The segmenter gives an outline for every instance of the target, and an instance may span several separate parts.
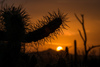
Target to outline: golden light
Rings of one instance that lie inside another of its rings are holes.
[[[55,49],[58,51],[62,50],[64,49],[60,46],[59,46]]]

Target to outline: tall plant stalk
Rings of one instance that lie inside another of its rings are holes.
[[[75,67],[77,67],[77,43],[75,39],[74,41],[74,59]]]

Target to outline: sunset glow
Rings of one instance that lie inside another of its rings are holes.
[[[60,46],[59,46],[55,49],[58,51],[62,50],[64,49]]]
[[[0,63],[0,67],[100,67],[100,0],[0,0]]]
[[[93,46],[97,45],[99,45],[100,43],[100,30],[99,32],[100,28],[100,0],[79,0],[81,1],[77,0],[4,0],[5,1],[3,4],[3,5],[8,4],[8,6],[9,6],[13,4],[17,7],[19,5],[23,5],[23,8],[25,8],[27,13],[28,13],[30,17],[30,21],[33,27],[34,26],[36,25],[34,24],[38,24],[37,21],[42,19],[44,15],[45,16],[49,16],[48,12],[52,13],[54,10],[57,14],[58,9],[59,7],[59,9],[62,14],[64,13],[65,14],[69,14],[65,17],[69,19],[66,19],[66,21],[70,21],[71,22],[66,23],[69,27],[66,26],[65,29],[62,28],[63,33],[59,32],[58,31],[59,36],[58,34],[57,39],[56,37],[52,39],[53,38],[49,38],[52,40],[49,41],[49,39],[47,40],[48,42],[44,44],[46,45],[40,46],[39,47],[39,51],[41,51],[46,50],[50,48],[55,50],[55,48],[57,52],[58,51],[60,50],[57,50],[58,45],[63,46],[63,51],[66,46],[72,46],[69,51],[70,53],[74,53],[74,45],[73,41],[76,40],[77,40],[77,48],[81,50],[81,49],[84,50],[84,46],[83,44],[82,46],[83,42],[80,36],[78,29],[84,34],[81,25],[78,21],[74,15],[75,12],[80,19],[81,21],[81,14],[84,14],[85,26],[86,31],[88,39],[87,37],[87,44],[88,46],[92,46],[91,44],[93,44]],[[34,47],[30,47],[32,46],[26,48],[26,51],[28,51],[28,49],[32,51],[36,51],[36,49],[32,48]],[[49,31],[46,27],[46,32],[50,32]],[[0,0],[0,4],[1,6],[1,1],[3,2],[4,1],[2,0],[1,0]],[[53,43],[48,43],[51,41]],[[66,30],[67,29],[69,30]]]

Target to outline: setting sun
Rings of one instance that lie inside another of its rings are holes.
[[[60,46],[59,46],[55,49],[58,51],[62,50],[64,49]]]

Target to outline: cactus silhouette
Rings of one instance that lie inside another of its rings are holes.
[[[74,60],[75,64],[74,62],[75,66],[76,67],[77,67],[77,43],[75,39],[74,42]]]
[[[69,55],[69,51],[67,46],[65,49],[66,55],[67,57]]]
[[[67,14],[63,15],[65,14],[61,14],[61,13],[58,9],[58,13],[55,12],[51,13],[47,12],[49,13],[49,16],[45,16],[44,15],[43,20],[39,20],[38,22],[39,23],[33,26],[29,23],[29,20],[30,18],[26,11],[20,6],[19,7],[15,7],[14,5],[11,6],[7,7],[9,6],[4,7],[1,9],[0,10],[0,24],[4,26],[3,27],[0,31],[0,41],[6,41],[7,43],[8,51],[7,49],[8,53],[7,51],[8,54],[5,56],[9,57],[4,59],[6,59],[5,63],[9,63],[6,65],[12,65],[14,67],[13,64],[14,66],[14,62],[15,64],[17,59],[21,48],[21,43],[28,43],[34,41],[32,42],[37,42],[39,40],[44,39],[44,41],[48,41],[46,40],[49,39],[53,38],[53,36],[57,36],[57,35],[62,29],[63,28],[65,29],[64,25],[68,26],[67,25],[65,22],[67,18],[66,17]],[[34,31],[29,32],[31,29],[30,28],[34,29],[32,30]]]

